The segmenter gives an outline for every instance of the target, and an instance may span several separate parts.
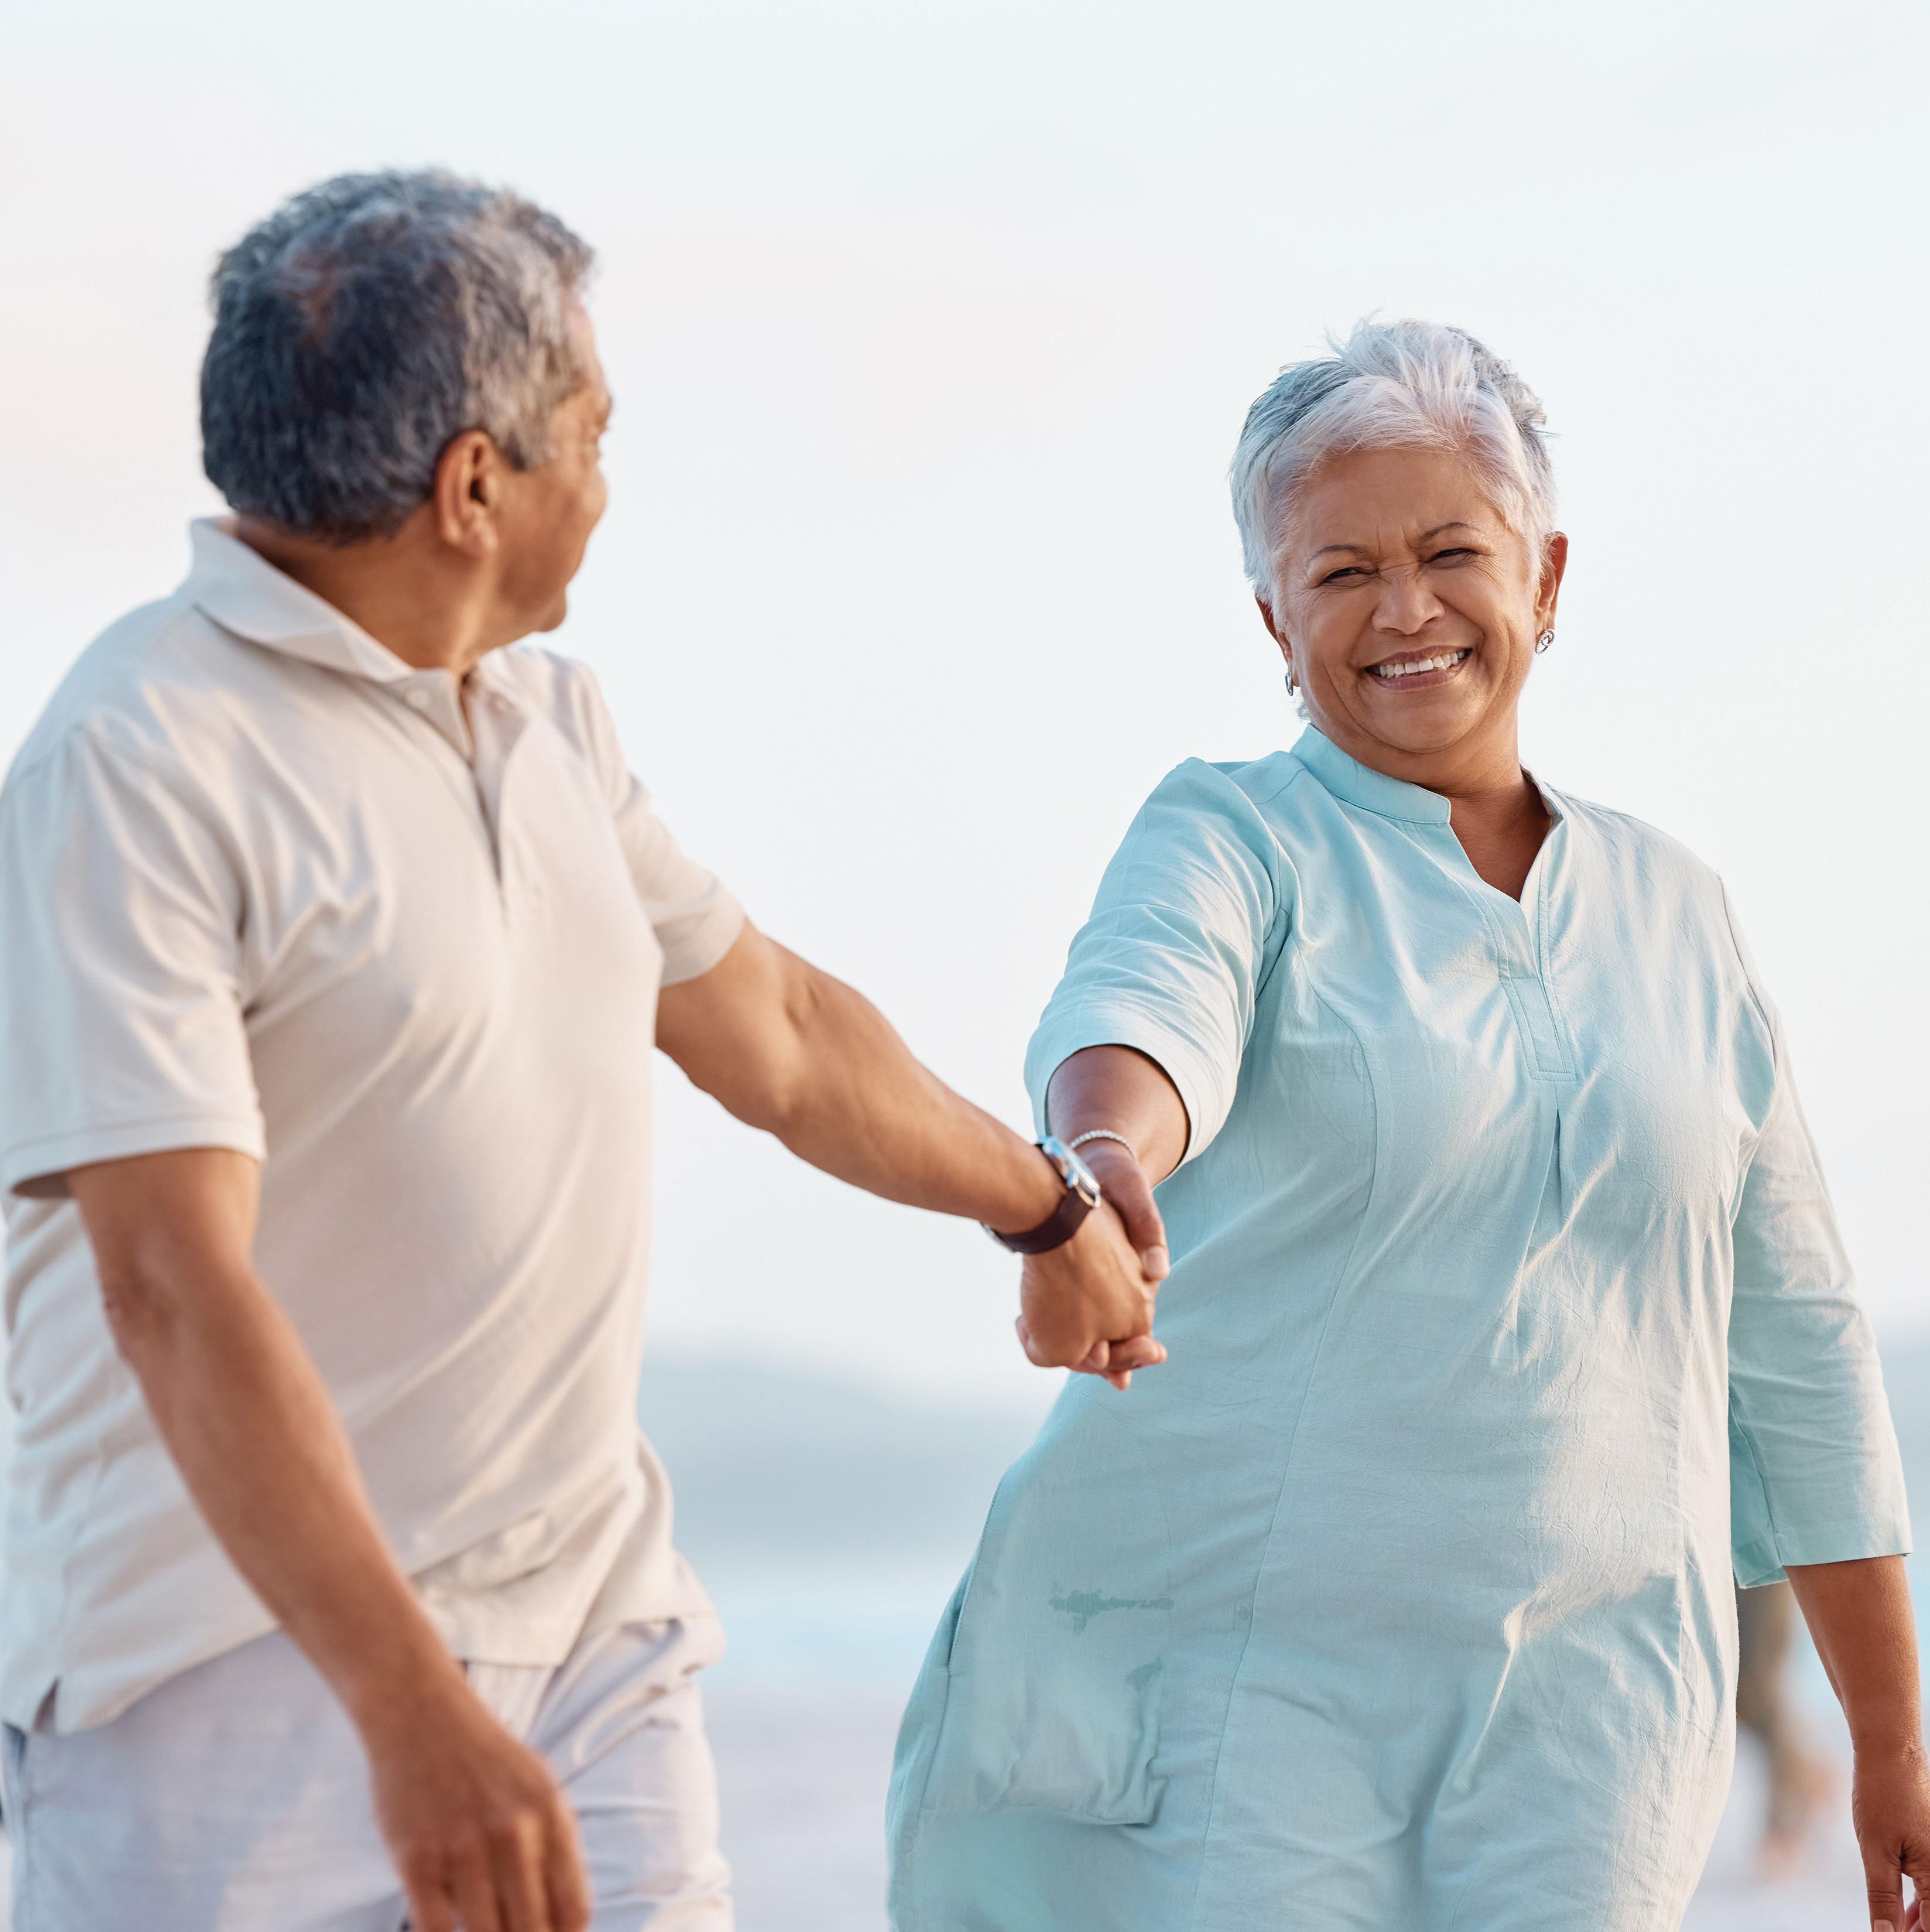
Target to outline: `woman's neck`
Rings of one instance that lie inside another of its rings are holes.
[[[1517,764],[1512,785],[1489,787],[1449,796],[1451,826],[1478,874],[1491,886],[1518,900],[1552,820],[1538,788]]]
[[[1478,874],[1497,890],[1518,899],[1551,821],[1539,790],[1520,764],[1518,738],[1511,730],[1442,749],[1410,752],[1397,746],[1335,739],[1339,747],[1360,764],[1443,797],[1449,804],[1452,827]]]

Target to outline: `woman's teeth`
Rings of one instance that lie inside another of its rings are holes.
[[[1371,674],[1383,682],[1392,682],[1408,676],[1453,668],[1470,655],[1467,649],[1442,652],[1423,658],[1369,666]]]

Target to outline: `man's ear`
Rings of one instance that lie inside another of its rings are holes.
[[[444,543],[468,556],[479,558],[494,552],[499,540],[496,519],[502,498],[503,460],[492,438],[484,430],[464,430],[449,442],[438,459],[432,496],[438,532]]]

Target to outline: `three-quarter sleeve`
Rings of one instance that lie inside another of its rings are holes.
[[[1103,876],[1091,914],[1072,942],[1065,970],[1028,1048],[1025,1073],[1040,1131],[1047,1131],[1047,1090],[1053,1072],[1071,1054],[1095,1045],[1126,1045],[1151,1058],[1173,1080],[1191,1126],[1185,1159],[1200,1154],[1218,1132],[1230,1108],[1259,990],[1290,918],[1293,879],[1274,836],[1244,790],[1214,766],[1191,759],[1167,775],[1145,803]]]
[[[79,730],[9,782],[0,806],[0,1118],[4,1124],[0,1183],[23,1194],[61,1194],[64,1172],[80,1165],[187,1147],[214,1145],[262,1158],[265,1139],[244,1026],[238,963],[243,910],[238,876],[211,820],[179,776]]]
[[[1773,1013],[1764,1007],[1776,1038],[1776,1079],[1771,1102],[1746,1178],[1733,1229],[1734,1271],[1729,1340],[1732,1544],[1737,1578],[1746,1587],[1779,1581],[1785,1567],[1908,1553],[1912,1544],[1902,1465],[1872,1330],[1858,1298],[1818,1156],[1789,1072],[1788,1056]]]

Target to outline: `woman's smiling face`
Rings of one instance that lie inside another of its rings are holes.
[[[1500,515],[1466,460],[1452,451],[1404,446],[1351,452],[1324,459],[1296,491],[1285,538],[1276,563],[1277,603],[1260,605],[1316,724],[1338,746],[1361,762],[1419,784],[1516,760],[1515,711],[1539,633],[1551,626],[1567,546],[1565,537],[1553,537],[1544,560]]]

